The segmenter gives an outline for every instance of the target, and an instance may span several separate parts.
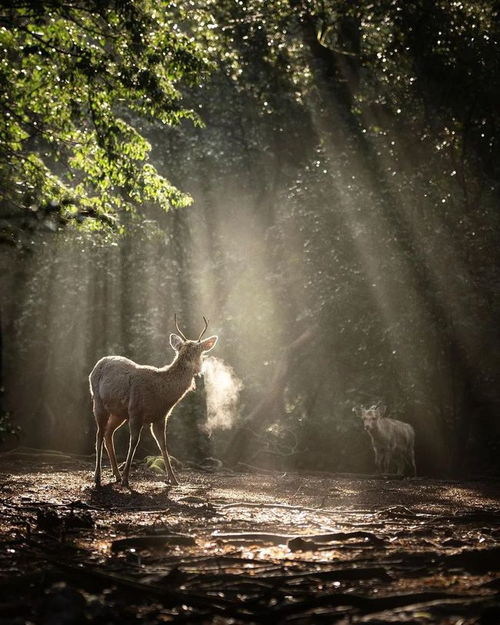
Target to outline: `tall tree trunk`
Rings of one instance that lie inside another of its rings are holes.
[[[4,396],[5,391],[4,386],[4,371],[3,367],[4,359],[3,333],[3,317],[2,310],[0,307],[0,419],[2,419],[6,412]]]
[[[290,367],[300,364],[300,356],[305,346],[313,340],[318,331],[319,327],[315,325],[308,328],[296,339],[284,349],[281,357],[278,361],[271,381],[264,395],[234,434],[227,446],[224,456],[224,461],[230,466],[245,458],[250,447],[255,444],[258,433],[263,427],[283,413],[283,398],[290,372]]]

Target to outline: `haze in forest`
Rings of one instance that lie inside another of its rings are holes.
[[[2,101],[12,121],[0,129],[2,151],[0,237],[3,414],[21,428],[21,444],[89,454],[95,442],[87,375],[103,355],[120,354],[143,364],[163,366],[175,357],[168,340],[177,313],[187,336],[198,336],[203,315],[220,339],[205,367],[205,381],[175,409],[168,426],[170,451],[182,460],[197,460],[214,454],[272,468],[368,472],[374,468],[371,444],[352,408],[383,401],[390,415],[415,427],[418,472],[436,475],[497,473],[500,469],[498,326],[499,306],[498,232],[500,100],[497,10],[485,3],[434,3],[252,2],[169,8],[163,25],[133,2],[137,20],[119,14],[105,26],[97,14],[86,26],[104,29],[102,44],[81,32],[82,60],[63,53],[82,16],[77,12],[48,29],[44,16],[36,17],[42,43],[26,33],[15,10],[9,17],[14,38],[0,40],[12,65]],[[116,435],[120,456],[127,445],[125,428]],[[150,440],[141,441],[142,456],[156,451]]]

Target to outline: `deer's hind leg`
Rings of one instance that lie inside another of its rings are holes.
[[[96,462],[94,476],[94,480],[97,487],[101,485],[101,475],[102,451],[105,429],[109,415],[98,397],[94,395],[93,402],[93,411],[96,422],[96,441],[95,445],[96,455]]]
[[[129,419],[129,425],[130,433],[129,446],[126,461],[121,480],[123,486],[129,487],[129,476],[131,464],[140,439],[140,435],[143,427],[142,421],[137,417],[131,416]]]
[[[125,418],[114,415],[110,415],[107,421],[104,432],[104,443],[111,465],[114,476],[117,482],[121,481],[121,475],[118,466],[115,452],[113,439],[115,431],[127,420]]]

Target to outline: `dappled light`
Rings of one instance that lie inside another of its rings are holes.
[[[176,622],[209,623],[445,623],[449,625],[486,625],[500,622],[498,595],[500,435],[499,288],[500,93],[498,8],[493,3],[385,0],[379,3],[315,0],[161,3],[144,0],[121,2],[27,2],[0,10],[0,473],[0,533],[6,544],[0,576],[12,600],[0,602],[0,616],[24,623]]]

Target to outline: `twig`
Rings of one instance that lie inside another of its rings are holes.
[[[332,515],[337,515],[339,512],[325,510],[320,508],[305,507],[287,504],[256,503],[256,502],[238,502],[236,503],[226,504],[217,508],[220,510],[224,510],[239,507],[262,508],[272,508],[285,509],[297,511],[302,511],[313,512],[317,514]]]

